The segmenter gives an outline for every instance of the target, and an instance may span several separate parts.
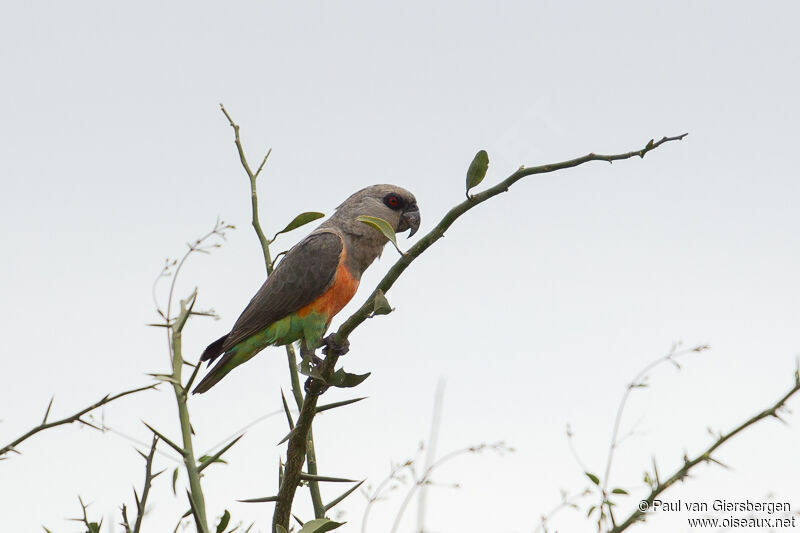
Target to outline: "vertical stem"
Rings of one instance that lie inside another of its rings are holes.
[[[258,212],[258,200],[256,186],[256,177],[250,173],[248,168],[250,176],[251,201],[252,215],[252,225],[259,239],[264,257],[268,275],[272,274],[273,266],[269,247],[270,242],[264,234],[260,224]]]
[[[318,481],[309,481],[309,488],[311,493],[312,503],[314,508],[315,518],[324,518],[325,514],[325,510],[320,490]],[[306,451],[307,465],[307,472],[312,475],[317,475],[318,473],[314,444],[313,433],[312,428],[309,428],[307,439],[307,447]]]
[[[266,239],[261,228],[258,216],[258,201],[256,189],[255,178],[251,178],[251,202],[253,215],[252,224],[257,234],[261,244],[268,276],[272,274],[274,266],[271,260],[270,241]],[[293,395],[298,410],[302,410],[304,399],[299,377],[296,353],[292,344],[285,345]],[[312,480],[308,484],[316,518],[323,518],[325,514],[324,506],[318,481]],[[308,473],[315,476],[318,472],[313,437],[313,432],[309,429],[307,440],[306,456]]]
[[[290,344],[285,346],[287,354],[287,359],[291,378],[293,394],[298,410],[302,411],[304,400],[302,389],[300,383],[295,350],[293,346]],[[312,475],[317,475],[318,473],[313,434],[313,430],[309,427],[308,434],[306,441],[306,450],[307,472]],[[308,482],[310,492],[315,515],[315,518],[324,518],[325,514],[325,510],[321,495],[319,484],[317,481],[313,480]]]
[[[190,495],[197,512],[196,520],[198,533],[208,533],[208,529],[204,498],[198,469],[193,450],[192,433],[190,418],[183,387],[180,385],[183,361],[182,356],[182,327],[184,322],[179,319],[177,324],[172,328],[173,372],[172,376],[176,382],[172,384],[177,403],[183,443],[183,458],[190,485]],[[182,309],[182,314],[188,312]]]
[[[248,162],[241,142],[239,125],[235,123],[223,105],[220,105],[222,111],[234,131],[235,136],[234,140],[241,163],[249,179],[250,187],[252,218],[251,222],[260,243],[268,276],[273,273],[273,264],[269,247],[271,242],[265,235],[260,224],[258,209],[258,201],[256,181],[268,158],[271,153],[271,148],[267,153],[257,170],[253,172]],[[298,374],[296,353],[291,344],[285,346],[293,393],[298,409],[302,411],[304,400]],[[318,481],[308,481],[316,518],[324,518],[324,506],[321,499]],[[317,465],[312,435],[309,428],[307,443],[307,451],[308,471],[312,474],[317,474]]]
[[[316,413],[316,406],[320,389],[323,385],[312,381],[311,386],[316,389],[316,393],[307,394],[287,447],[287,458],[284,470],[284,475],[279,491],[273,517],[273,532],[279,524],[288,531],[292,505],[296,489],[300,481],[300,473],[308,451],[309,435],[314,417]],[[324,380],[330,379],[338,357],[333,355],[327,355],[319,371]]]
[[[424,472],[430,471],[435,461],[439,430],[441,425],[444,389],[445,385],[444,379],[440,378],[436,388],[433,413],[427,447]],[[427,496],[428,484],[422,484],[419,491],[417,510],[417,529],[419,533],[424,533],[425,529],[424,525],[426,516],[427,504]]]

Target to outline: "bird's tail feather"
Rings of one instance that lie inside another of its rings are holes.
[[[208,361],[209,365],[220,355],[223,353],[223,346],[229,335],[226,334],[210,344],[207,347],[202,354],[199,361]]]
[[[259,350],[248,349],[244,347],[237,345],[225,353],[201,381],[193,391],[193,393],[203,393],[207,391],[235,368],[253,357]]]
[[[221,380],[235,365],[226,368],[227,365],[234,356],[236,352],[229,352],[224,355],[214,367],[200,382],[192,391],[193,394],[203,393],[207,391]]]

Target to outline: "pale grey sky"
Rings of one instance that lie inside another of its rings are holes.
[[[690,132],[686,141],[665,146],[641,160],[592,165],[529,179],[464,217],[406,273],[388,296],[396,312],[357,329],[345,367],[373,375],[354,393],[370,400],[320,418],[315,430],[323,473],[380,481],[390,462],[406,459],[427,434],[436,381],[447,379],[440,451],[502,438],[518,450],[512,457],[465,457],[443,470],[436,479],[462,486],[430,490],[428,528],[434,532],[528,532],[559,499],[559,489],[580,490],[586,482],[567,445],[565,426],[570,423],[581,458],[593,471],[602,471],[615,410],[628,380],[675,341],[711,344],[712,351],[684,359],[684,370],[661,367],[632,399],[622,426],[643,422],[619,452],[611,482],[632,492],[619,506],[632,509],[644,491],[640,477],[655,455],[663,473],[710,442],[706,427],[725,430],[777,399],[790,385],[800,342],[797,139],[800,49],[797,2],[324,2],[6,2],[0,18],[0,95],[4,104],[0,141],[0,211],[5,259],[0,263],[5,370],[0,378],[0,445],[37,423],[54,393],[54,415],[65,415],[105,394],[149,382],[145,374],[169,367],[162,332],[143,325],[155,319],[149,288],[163,261],[212,226],[217,215],[239,227],[220,251],[191,261],[178,287],[181,296],[200,286],[199,306],[216,308],[223,319],[192,321],[183,341],[189,359],[226,331],[264,278],[259,248],[250,227],[248,190],[219,101],[238,119],[251,160],[274,148],[260,183],[264,225],[274,231],[302,210],[331,211],[354,190],[370,183],[393,182],[416,193],[426,231],[463,196],[464,173],[474,152],[485,147],[491,159],[487,185],[518,168],[595,152],[610,153],[638,149],[651,138]],[[0,513],[3,532],[77,531],[78,493],[112,524],[142,478],[141,460],[125,439],[68,426],[33,438],[0,467]],[[769,420],[723,448],[718,457],[735,469],[699,468],[696,477],[667,495],[688,500],[787,498],[800,511],[799,418],[792,414],[789,427]],[[270,348],[191,405],[199,450],[205,450],[250,421],[280,407],[278,389],[289,385],[282,351]],[[272,494],[285,421],[276,417],[254,427],[229,455],[230,465],[208,470],[205,484],[210,516],[230,508],[235,520],[268,520],[272,506],[237,504],[236,499]],[[141,419],[177,436],[174,402],[167,388],[108,406],[106,423],[139,439],[150,439]],[[146,531],[167,531],[187,505],[159,478]],[[657,515],[638,531],[687,531],[686,513]],[[395,259],[389,248],[366,276],[346,318]],[[388,531],[399,497],[375,508],[370,532]],[[558,526],[563,531],[592,531],[582,513],[564,512]],[[341,507],[357,532],[365,500],[355,495]],[[287,249],[306,229],[281,237],[276,250]],[[349,398],[354,392],[329,391],[329,400]],[[307,495],[300,494],[298,512],[308,516]],[[411,511],[401,531],[412,532],[415,521]]]

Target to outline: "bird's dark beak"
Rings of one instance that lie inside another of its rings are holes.
[[[411,204],[403,213],[402,220],[406,229],[410,228],[409,238],[415,234],[418,230],[421,222],[421,218],[419,210],[416,204]]]

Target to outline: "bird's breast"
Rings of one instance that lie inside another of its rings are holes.
[[[313,312],[321,314],[327,317],[328,321],[342,309],[352,298],[356,292],[359,285],[359,280],[352,276],[345,265],[345,253],[343,252],[332,283],[328,289],[321,295],[309,304],[297,311],[297,315],[302,318]]]

